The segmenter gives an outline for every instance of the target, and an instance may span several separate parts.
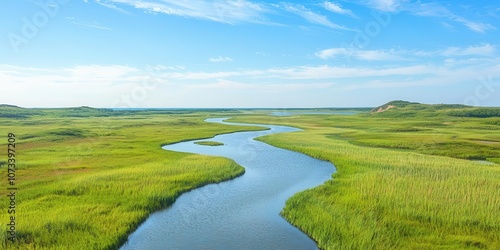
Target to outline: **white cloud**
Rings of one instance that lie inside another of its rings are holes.
[[[440,78],[426,78],[420,79],[406,78],[408,79],[393,81],[395,80],[374,80],[363,82],[359,82],[356,84],[354,84],[343,87],[344,90],[348,90],[353,91],[351,90],[372,89],[380,89],[397,88],[401,89],[401,88],[421,86],[427,86],[442,85],[446,83]]]
[[[323,59],[338,58],[349,58],[367,61],[395,60],[403,60],[402,56],[399,56],[397,51],[391,50],[362,50],[351,48],[331,48],[329,49],[322,50],[316,53],[316,57],[317,56]]]
[[[458,23],[466,27],[470,30],[479,33],[484,33],[489,30],[495,30],[496,28],[490,24],[474,21],[454,13],[441,3],[435,2],[422,3],[419,1],[415,2],[411,2],[407,0],[368,0],[362,3],[379,11],[392,12],[407,12],[413,15],[425,17],[437,17],[446,19],[450,21]]]
[[[497,67],[500,67],[499,60],[496,58],[489,58],[482,57],[480,58],[476,57],[472,57],[466,58],[468,57],[464,58],[446,58],[444,61],[444,65],[449,68],[462,68],[466,67],[470,68],[474,67],[479,69],[483,68],[487,68],[491,66],[492,65],[498,64]]]
[[[342,48],[331,48],[319,51],[314,54],[323,60],[340,58],[341,59],[353,59],[367,61],[417,61],[423,58],[426,60],[433,58],[442,56],[447,57],[494,57],[496,54],[496,50],[495,46],[488,44],[464,47],[449,47],[443,50],[429,51],[399,50],[362,50],[350,47]]]
[[[174,0],[108,0],[111,2],[129,5],[135,8],[144,10],[148,12],[196,18],[226,23],[250,22],[257,23],[265,23],[266,21],[262,15],[268,11],[263,4],[255,3],[244,0],[207,1],[203,0],[192,0],[188,1]]]
[[[332,22],[325,16],[318,13],[316,13],[302,5],[296,4],[286,3],[282,3],[282,8],[303,18],[310,22],[310,23],[322,25],[334,29],[349,30],[349,29],[340,25],[336,24]]]
[[[62,68],[32,68],[4,65],[0,65],[0,71],[1,87],[17,93],[17,99],[13,99],[3,91],[0,94],[0,99],[5,100],[5,102],[23,106],[40,107],[85,106],[84,105],[107,107],[112,107],[114,100],[120,97],[119,93],[129,92],[135,86],[140,86],[149,77],[147,73],[131,67],[119,65],[83,65],[74,67]]]
[[[52,86],[60,84],[69,85],[82,85],[91,86],[96,85],[107,86],[116,83],[134,83],[140,80],[142,76],[146,77],[146,74],[135,68],[121,65],[85,65],[66,68],[31,68],[6,65],[0,65],[0,73],[4,81],[13,84],[30,84],[34,83],[38,85]]]
[[[248,75],[249,74],[244,72],[238,71],[224,71],[220,72],[181,72],[165,73],[163,76],[170,79],[181,80],[198,80],[215,79],[233,77],[237,76]]]
[[[409,75],[428,74],[434,72],[435,68],[429,65],[421,65],[405,66],[388,68],[366,67],[336,67],[324,65],[319,66],[303,66],[287,68],[262,70],[260,74],[265,75],[272,74],[268,77],[273,77],[283,79],[327,79],[348,78],[372,76],[399,75]],[[243,70],[242,74],[245,75],[252,74]],[[359,74],[351,74],[356,71]],[[272,73],[276,73],[273,76]]]
[[[333,79],[369,77],[394,76],[409,75],[432,74],[434,73],[435,68],[429,65],[421,65],[405,66],[385,68],[369,67],[334,67],[326,65],[319,66],[304,66],[281,69],[270,69],[266,71],[270,77],[275,77],[285,79],[308,80],[329,79]]]
[[[104,82],[110,79],[116,79],[122,77],[126,77],[140,72],[139,70],[128,66],[118,65],[102,66],[104,65],[84,65],[82,66],[77,66],[61,70],[57,70],[57,72],[61,72],[72,77],[83,77],[87,80],[89,76],[96,81],[100,82]]]
[[[187,88],[192,89],[224,89],[243,90],[251,89],[255,88],[255,85],[234,81],[223,79],[217,79],[215,83],[203,84],[194,84],[187,86]]]
[[[100,0],[95,0],[96,3],[100,5],[108,8],[114,10],[123,14],[129,14],[131,13],[127,11],[121,8],[120,8],[113,4],[106,1],[107,2],[103,2]],[[85,2],[88,2],[88,0],[85,0]]]
[[[484,57],[482,58],[468,58],[448,59],[441,63],[415,63],[403,66],[392,65],[386,66],[378,64],[370,66],[337,66],[323,65],[212,72],[191,72],[182,67],[155,65],[142,69],[121,65],[83,65],[65,68],[34,68],[6,65],[0,65],[0,86],[4,91],[0,92],[1,102],[30,107],[50,107],[75,106],[114,107],[115,101],[126,97],[131,98],[134,107],[245,107],[269,107],[277,103],[290,104],[290,96],[294,95],[298,98],[297,107],[312,105],[330,106],[331,94],[341,91],[355,95],[359,91],[365,89],[400,89],[408,92],[410,87],[425,86],[426,91],[433,91],[435,87],[449,86],[450,90],[468,94],[462,86],[471,86],[472,93],[479,76],[497,79],[500,75],[500,57]],[[488,46],[484,45],[462,49],[454,54],[481,54]],[[145,82],[158,85],[154,90],[143,88]],[[284,99],[279,102],[273,102],[277,96]],[[259,95],[259,102],[255,101],[254,95]],[[10,93],[16,92],[15,99]],[[154,70],[154,75],[150,74],[149,70]],[[338,106],[345,104],[336,102]],[[226,96],[232,102],[227,102]],[[363,103],[358,97],[357,101]]]
[[[445,18],[449,20],[463,25],[469,29],[475,32],[480,33],[484,33],[489,30],[493,30],[496,28],[489,24],[473,21],[461,16],[455,14],[447,8],[439,3],[435,2],[430,3],[422,3],[406,4],[405,10],[411,13],[419,16],[430,17],[436,17]]]
[[[322,5],[325,9],[330,11],[334,13],[346,15],[350,16],[355,17],[351,10],[345,9],[339,4],[332,2],[325,1]]]
[[[183,66],[177,66],[179,65],[173,66],[157,65],[151,66],[151,65],[147,67],[148,70],[155,71],[175,70],[185,70],[185,67]]]
[[[454,26],[446,22],[440,22],[441,26],[445,28],[450,30],[454,30],[455,28]]]
[[[214,63],[229,62],[233,61],[233,59],[229,57],[225,56],[227,57],[220,56],[216,58],[209,58],[209,61]]]
[[[457,18],[456,21],[461,23],[467,27],[471,30],[480,33],[484,33],[489,30],[493,30],[496,29],[495,27],[489,24],[482,23],[478,22],[474,22],[467,20],[463,18]]]
[[[110,28],[99,24],[96,22],[92,23],[88,22],[84,22],[78,21],[73,18],[66,18],[72,20],[73,20],[72,23],[78,26],[85,28],[89,28],[103,30],[112,31],[114,30]]]
[[[217,79],[215,83],[201,84],[193,84],[186,87],[192,89],[214,89],[237,90],[247,90],[269,92],[274,92],[283,91],[284,87],[287,90],[300,90],[323,89],[331,87],[334,84],[328,83],[276,83],[266,84],[246,83],[235,81],[228,80],[224,79]]]
[[[366,3],[376,9],[381,11],[394,12],[399,10],[403,3],[408,2],[405,0],[370,0]]]
[[[488,57],[493,56],[496,50],[497,49],[493,46],[489,44],[483,44],[485,45],[475,46],[470,46],[465,48],[455,47],[450,47],[440,53],[441,55],[445,56],[449,56],[453,57],[458,56],[483,56]]]
[[[473,21],[461,16],[455,14],[447,8],[438,3],[428,3],[424,4],[414,5],[409,5],[408,11],[419,16],[430,17],[438,17],[445,18],[449,20],[463,25],[473,31],[480,33],[484,33],[489,30],[493,30],[496,28],[489,24]]]

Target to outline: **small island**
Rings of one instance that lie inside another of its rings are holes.
[[[194,142],[195,144],[207,146],[221,146],[225,144],[223,143],[212,141],[197,141],[199,142]]]

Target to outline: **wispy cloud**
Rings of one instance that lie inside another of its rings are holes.
[[[407,75],[411,75],[432,74],[435,69],[429,65],[418,65],[394,67],[389,68],[367,67],[337,67],[325,65],[319,66],[304,66],[280,69],[270,69],[266,71],[269,76],[287,79],[308,80],[316,79],[314,80],[323,79],[336,79],[368,77],[394,76]]]
[[[495,27],[489,24],[473,21],[461,16],[455,14],[447,8],[439,3],[434,2],[432,3],[416,4],[408,5],[407,10],[415,14],[420,16],[433,17],[438,17],[445,18],[451,21],[459,23],[465,26],[474,32],[483,33],[489,30],[495,29]]]
[[[162,79],[190,81],[191,80],[228,79],[242,77],[252,82],[257,78],[278,79],[281,81],[289,79],[302,80],[336,79],[381,76],[412,76],[425,75],[429,76],[451,70],[444,64],[440,65],[424,64],[415,64],[415,65],[388,67],[387,68],[376,66],[354,67],[341,67],[325,65],[309,66],[301,66],[281,68],[272,68],[256,70],[227,71],[213,72],[197,72],[187,71],[183,68],[173,73],[171,67],[157,67],[157,76]],[[66,68],[30,68],[7,65],[0,65],[0,76],[8,80],[13,83],[21,83],[38,82],[33,80],[39,78],[43,80],[49,80],[53,83],[57,82],[91,84],[108,86],[116,81],[133,83],[147,74],[147,70],[120,65],[84,65]],[[463,68],[477,71],[478,68],[483,68],[484,72],[490,69],[497,69],[500,59],[496,58],[481,62],[476,60],[476,64],[467,66],[472,68]],[[500,76],[500,72],[494,72],[494,76]],[[474,75],[476,76],[482,72],[477,72]],[[491,66],[484,66],[485,63]]]
[[[114,30],[110,28],[105,26],[99,25],[98,23],[94,22],[95,23],[83,22],[72,22],[76,25],[87,28],[90,28],[102,30],[112,31]]]
[[[129,5],[135,8],[143,10],[147,12],[157,13],[202,19],[232,24],[242,22],[261,23],[265,23],[266,21],[262,14],[269,12],[264,5],[259,3],[255,3],[247,0],[219,1],[191,0],[189,1],[175,0],[108,0],[112,2]]]
[[[148,70],[155,71],[173,70],[185,70],[185,68],[186,67],[177,65],[175,66],[171,66],[159,65],[155,65],[151,66],[151,65],[147,67]]]
[[[216,58],[209,58],[209,61],[214,63],[229,62],[233,61],[233,59],[229,57],[225,56],[227,57],[220,56]]]
[[[314,24],[318,24],[324,26],[335,29],[346,30],[350,30],[350,29],[334,23],[329,20],[326,16],[322,15],[311,10],[302,5],[298,4],[286,3],[282,3],[281,6],[283,9],[287,11],[295,14],[305,19],[309,22]]]
[[[392,12],[399,11],[402,6],[408,0],[369,0],[365,1],[365,3],[370,6],[378,10],[383,11]]]
[[[331,87],[333,85],[330,83],[294,83],[284,84],[282,83],[262,84],[246,83],[242,82],[223,79],[217,79],[215,83],[201,84],[193,84],[186,87],[192,89],[211,89],[240,90],[250,90],[262,92],[282,92],[285,87],[288,90],[302,90],[323,89]]]
[[[440,53],[441,55],[448,56],[483,56],[487,57],[494,56],[496,49],[495,47],[489,44],[483,44],[485,45],[474,46],[470,46],[465,48],[455,47],[450,47]]]
[[[458,23],[466,27],[470,30],[479,33],[484,33],[490,30],[494,30],[497,28],[489,24],[471,20],[470,19],[454,13],[448,8],[440,3],[436,2],[420,3],[422,2],[411,2],[407,0],[368,0],[362,3],[379,11],[392,12],[407,12],[416,16],[429,17],[435,17],[447,19],[449,21]]]
[[[341,48],[331,48],[319,51],[315,53],[316,56],[324,60],[331,59],[340,59],[344,58],[366,61],[407,61],[411,60],[416,61],[422,58],[428,59],[435,57],[446,57],[450,58],[457,57],[494,57],[496,54],[496,50],[495,46],[488,44],[483,44],[481,45],[462,47],[449,47],[442,50],[426,51],[404,50],[397,50],[393,49],[387,50],[362,50],[351,47]]]
[[[197,80],[216,79],[229,78],[233,77],[248,76],[254,76],[254,77],[265,73],[261,71],[230,71],[208,72],[195,72],[189,71],[191,72],[166,72],[163,76],[169,79],[182,80]]]
[[[273,4],[262,2],[255,2],[247,0],[221,0],[217,1],[195,0],[186,1],[176,0],[108,0],[104,2],[103,0],[96,0],[98,4],[118,11],[123,9],[117,7],[117,4],[128,5],[138,9],[143,10],[147,13],[161,14],[193,18],[201,19],[230,24],[245,23],[257,23],[271,25],[281,25],[273,20],[273,15],[281,15],[283,11],[290,12],[295,14],[311,23],[324,26],[335,29],[346,30],[351,30],[343,26],[330,21],[327,16],[318,13],[309,8],[304,5],[284,2],[277,4]],[[351,11],[334,2],[325,1],[321,6],[331,12],[356,17]]]
[[[10,83],[7,87],[12,91],[18,93],[19,99],[15,100],[1,92],[0,98],[6,102],[16,104],[30,106],[46,106],[59,107],[63,106],[94,105],[106,107],[111,107],[112,101],[116,98],[117,92],[126,92],[133,86],[140,84],[146,79],[147,75],[139,70],[131,67],[120,65],[86,65],[64,68],[33,68],[5,65],[0,65],[0,78],[4,81]],[[40,103],[40,96],[50,96],[50,99]]]
[[[455,30],[455,26],[452,25],[446,22],[440,22],[441,26],[447,29],[451,30]]]
[[[343,8],[340,4],[326,1],[322,3],[322,5],[325,9],[330,11],[334,13],[351,16],[352,17],[356,17],[351,10]]]
[[[95,0],[96,3],[107,8],[114,10],[123,14],[131,14],[131,13],[123,9],[118,7],[114,4],[110,3],[107,1]]]
[[[393,60],[401,60],[405,59],[398,55],[399,53],[393,50],[363,50],[352,48],[332,48],[328,49],[322,50],[314,54],[322,59],[339,58],[349,58],[367,61],[372,61]]]
[[[364,77],[370,77],[391,76],[406,75],[411,76],[425,74],[431,74],[435,73],[435,67],[428,65],[418,65],[394,67],[390,68],[368,67],[337,67],[325,65],[320,65],[316,66],[302,66],[283,68],[273,68],[258,70],[226,71],[214,72],[181,72],[173,73],[167,72],[162,75],[165,79],[188,81],[194,80],[227,79],[235,79],[240,78],[253,81],[256,79],[267,79],[271,82],[271,79],[278,80],[282,82],[295,81],[293,80],[318,82],[320,80],[343,79],[350,79]]]
[[[64,75],[66,75],[77,78],[81,76],[86,77],[91,76],[95,82],[104,82],[107,80],[112,79],[116,80],[118,78],[122,77],[126,77],[133,76],[141,71],[132,67],[120,65],[83,65],[81,66],[77,66],[61,70],[53,69],[56,71],[60,72]]]
[[[437,86],[454,85],[467,86],[477,81],[478,76],[484,75],[493,78],[500,77],[500,58],[491,57],[479,59],[464,58],[459,60],[449,60],[439,63],[417,63],[405,66],[385,66],[381,65],[363,66],[338,66],[322,65],[226,71],[217,72],[189,71],[184,68],[157,65],[142,69],[119,65],[83,65],[65,68],[34,68],[6,65],[0,65],[0,80],[10,83],[1,86],[6,91],[0,92],[0,98],[3,102],[27,106],[40,106],[39,96],[54,96],[42,106],[87,105],[102,107],[113,107],[114,100],[130,94],[152,76],[148,72],[154,68],[155,91],[148,92],[148,98],[140,105],[147,106],[166,107],[166,105],[178,107],[202,106],[224,97],[232,98],[231,102],[223,102],[228,106],[255,105],[255,100],[248,97],[250,93],[260,94],[264,98],[263,105],[272,105],[278,94],[286,100],[290,100],[290,94],[295,93],[299,99],[307,91],[315,97],[309,99],[325,98],[319,104],[331,103],[331,93],[346,91],[355,94],[362,89],[383,89],[408,88],[404,91],[412,91],[413,86],[424,86],[431,91]],[[461,54],[479,53],[472,49]],[[16,99],[7,93],[17,92]],[[203,100],[195,104],[191,103],[198,100]]]
[[[71,22],[75,25],[85,28],[89,28],[102,30],[113,31],[111,28],[98,24],[95,20],[94,23],[87,22],[83,22],[78,20],[74,17],[66,17],[66,19],[71,20]]]
[[[471,30],[480,33],[484,33],[489,30],[493,30],[496,29],[495,27],[490,24],[483,23],[479,22],[474,22],[461,17],[458,17],[454,20],[456,21],[463,24]]]

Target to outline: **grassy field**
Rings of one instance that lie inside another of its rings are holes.
[[[500,120],[495,109],[473,109],[458,105],[454,106],[396,103],[396,107],[381,113],[350,115],[301,115],[277,117],[267,115],[270,111],[240,112],[227,110],[207,111],[144,111],[136,112],[86,108],[37,110],[0,106],[0,134],[4,135],[0,147],[7,148],[7,133],[16,133],[17,184],[16,219],[19,242],[8,249],[117,249],[129,234],[152,212],[168,206],[183,192],[205,184],[229,179],[242,174],[244,170],[230,159],[163,151],[161,145],[193,139],[209,138],[216,134],[263,128],[230,126],[202,122],[208,116],[235,117],[234,121],[253,123],[278,124],[300,127],[305,131],[267,136],[258,139],[273,145],[301,152],[334,163],[337,169],[334,179],[319,187],[302,192],[289,199],[283,212],[285,218],[315,239],[322,249],[500,249]],[[5,176],[2,182],[0,205],[7,209],[8,202]],[[6,163],[7,150],[0,158],[0,163]],[[2,221],[9,221],[7,213],[2,213]],[[5,164],[1,170],[7,172]]]
[[[15,245],[8,244],[8,249],[117,249],[150,213],[170,205],[183,192],[208,183],[219,182],[243,174],[244,169],[231,160],[220,158],[165,151],[161,149],[162,145],[185,140],[211,137],[217,134],[246,130],[257,130],[263,128],[227,126],[202,122],[209,116],[207,112],[123,112],[85,108],[58,110],[30,110],[11,107],[0,107],[0,146],[5,155],[0,156],[0,161],[6,162],[7,156],[7,133],[15,133],[17,140],[16,150],[17,170],[16,221],[18,241]],[[7,172],[5,164],[2,168],[1,208],[5,211],[0,217],[3,225],[9,222],[7,211],[9,201],[6,195]],[[2,229],[0,235],[5,239],[6,230]],[[2,250],[7,248],[6,241],[2,241]],[[227,112],[218,111],[221,115]]]
[[[239,117],[233,121],[289,125],[303,128],[302,132],[266,136],[259,139],[267,143],[307,154],[320,159],[331,161],[337,169],[334,179],[319,187],[299,193],[287,201],[283,214],[285,218],[315,239],[322,249],[500,249],[500,166],[496,164],[485,164],[471,160],[486,160],[499,163],[500,154],[500,117],[472,118],[467,116],[469,109],[464,107],[410,105],[380,113],[349,116],[328,116],[306,115],[286,117],[255,116]]]

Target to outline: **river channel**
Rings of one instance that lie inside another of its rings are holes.
[[[122,250],[141,249],[251,249],[301,249],[317,249],[316,243],[305,234],[290,224],[280,216],[286,200],[296,193],[322,184],[330,179],[335,170],[334,166],[329,162],[318,160],[300,153],[279,148],[254,140],[254,138],[271,134],[301,131],[296,128],[281,126],[224,122],[225,118],[212,118],[205,121],[234,125],[266,126],[270,130],[232,133],[215,136],[210,139],[188,141],[164,146],[163,149],[175,151],[225,157],[233,160],[245,168],[245,174],[234,179],[220,183],[207,185],[183,194],[168,208],[154,213],[134,232],[130,235],[126,244],[121,247]],[[224,146],[207,146],[194,144],[198,141],[214,141],[224,143]]]

